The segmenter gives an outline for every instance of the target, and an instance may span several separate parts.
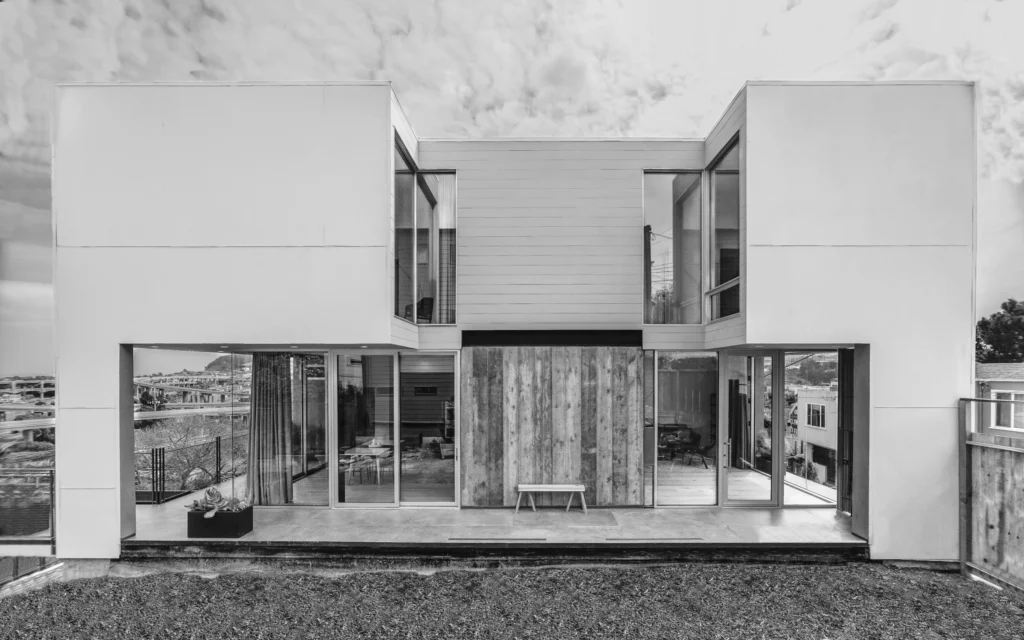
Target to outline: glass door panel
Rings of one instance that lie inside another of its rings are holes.
[[[656,498],[658,506],[717,505],[717,460],[717,407],[718,359],[716,353],[658,351],[657,356]]]
[[[839,448],[839,356],[837,351],[813,352],[786,352],[785,357],[785,435],[786,457],[784,505],[835,505],[837,498],[837,452]]]
[[[730,354],[721,358],[726,398],[726,422],[727,444],[724,454],[725,503],[772,503],[776,500],[775,455],[777,437],[773,426],[774,406],[773,401],[774,355],[754,355],[750,356]]]
[[[400,355],[400,435],[399,439],[400,469],[400,502],[455,504],[456,457],[455,400],[455,357],[449,354],[425,355]]]
[[[307,473],[312,473],[325,467],[327,463],[326,434],[326,384],[325,367],[322,361],[318,363],[307,363],[304,378],[305,413],[304,420],[306,468]]]
[[[337,355],[337,447],[338,457],[337,500],[338,504],[393,504],[395,500],[395,465],[396,441],[395,437],[394,356],[390,354],[378,355],[350,352]]]

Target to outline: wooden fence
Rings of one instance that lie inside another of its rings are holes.
[[[992,429],[988,417],[997,404],[1024,405],[1024,402],[998,401],[983,399],[961,399],[960,404],[960,557],[962,572],[966,575],[974,575],[1024,590],[1024,469],[1024,431],[1019,436],[1011,431]]]

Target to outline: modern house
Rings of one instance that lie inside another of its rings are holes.
[[[64,558],[118,558],[125,542],[142,537],[155,505],[137,505],[139,386],[164,391],[165,411],[225,410],[245,471],[218,477],[227,492],[251,499],[280,531],[312,541],[347,524],[375,517],[381,538],[399,536],[427,512],[456,521],[511,518],[519,483],[584,484],[590,519],[640,513],[648,527],[667,522],[764,521],[764,513],[825,518],[880,559],[953,560],[958,555],[957,400],[973,390],[976,151],[975,94],[972,83],[749,83],[743,87],[705,139],[434,139],[418,137],[388,83],[58,85],[54,101],[53,144],[57,381],[57,555]],[[786,477],[784,384],[787,355],[831,351],[839,361],[833,420],[838,464],[834,500],[808,493]],[[154,349],[252,355],[236,382],[163,380],[134,361]],[[539,505],[565,506],[568,494],[541,495]],[[304,530],[298,518],[321,518]],[[179,503],[169,517],[185,520]]]

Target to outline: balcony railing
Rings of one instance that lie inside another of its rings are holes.
[[[53,544],[55,473],[53,468],[44,469],[36,468],[0,468],[0,544]]]
[[[177,448],[157,447],[135,451],[136,504],[159,504],[220,483],[233,477],[242,476],[247,472],[248,458],[248,433],[229,436],[220,436],[201,442]]]

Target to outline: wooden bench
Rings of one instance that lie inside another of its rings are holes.
[[[534,493],[571,493],[566,509],[567,513],[571,506],[574,494],[579,493],[583,512],[587,515],[587,507],[584,494],[585,490],[585,486],[581,484],[517,484],[518,497],[515,508],[515,514],[519,510],[521,499],[524,493],[527,494],[532,510],[536,512],[536,508],[533,496]]]

